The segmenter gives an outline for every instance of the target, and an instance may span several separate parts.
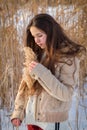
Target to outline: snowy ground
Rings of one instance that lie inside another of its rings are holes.
[[[78,98],[77,91],[73,97],[72,105],[69,115],[68,123],[70,127],[69,128],[71,129],[67,129],[70,130],[87,130],[87,97],[86,95],[83,101],[80,97],[80,99],[78,103]],[[13,127],[10,121],[10,113],[8,113],[6,109],[4,109],[2,110],[1,108],[0,113],[0,130],[27,130],[25,123],[25,121],[23,121],[22,125],[18,128]],[[60,130],[66,130],[68,130],[64,127]],[[86,86],[87,88],[87,83]],[[79,102],[79,106],[78,104]],[[79,116],[76,116],[77,115]]]
[[[1,108],[0,112],[1,122],[0,126],[0,130],[27,130],[24,120],[22,124],[19,128],[13,127],[13,126],[10,121],[10,113],[8,113],[6,109],[4,109],[2,110]]]

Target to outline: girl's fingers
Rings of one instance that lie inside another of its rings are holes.
[[[31,72],[33,68],[35,68],[38,63],[34,61],[32,61],[29,65],[29,72]]]
[[[20,126],[21,125],[21,121],[18,119],[13,119],[12,122],[14,126]]]

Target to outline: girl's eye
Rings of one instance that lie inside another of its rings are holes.
[[[38,35],[38,37],[42,37],[42,35]]]

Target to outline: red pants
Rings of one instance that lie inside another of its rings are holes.
[[[28,130],[44,130],[39,127],[34,125],[33,125],[27,125]]]

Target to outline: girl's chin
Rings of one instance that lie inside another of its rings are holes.
[[[44,46],[40,46],[41,49],[45,49],[45,47]]]
[[[40,46],[43,50],[45,48],[41,46]]]

